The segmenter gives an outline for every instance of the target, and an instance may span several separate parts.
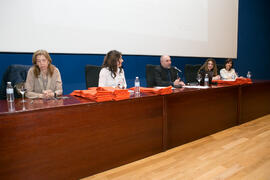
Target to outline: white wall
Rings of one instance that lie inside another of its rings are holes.
[[[38,49],[45,49],[50,52],[65,53],[76,53],[105,54],[108,50],[116,49],[125,54],[152,55],[157,55],[166,54],[178,56],[213,57],[237,57],[238,4],[238,0],[124,0],[22,0],[10,0],[8,1],[0,0],[0,52],[32,52]]]

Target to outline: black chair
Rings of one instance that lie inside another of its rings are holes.
[[[88,89],[90,87],[98,87],[99,78],[99,74],[101,69],[101,66],[87,65],[85,67],[85,75],[86,85],[86,89]]]
[[[11,82],[11,83],[14,88],[14,97],[17,98],[21,97],[21,95],[20,95],[15,87],[22,83],[24,83],[26,80],[27,75],[28,71],[29,70],[31,66],[29,65],[10,65],[4,73],[4,74],[2,78],[0,89],[0,99],[6,99],[6,86],[7,82]]]
[[[147,87],[152,87],[156,86],[155,78],[155,74],[154,71],[157,65],[147,64],[146,67],[146,75]]]
[[[185,75],[186,83],[192,83],[197,82],[197,75],[198,71],[201,66],[200,64],[196,64],[194,65],[190,64],[186,64],[185,67]]]
[[[217,74],[220,74],[220,70],[225,67],[224,66],[223,64],[217,64]]]

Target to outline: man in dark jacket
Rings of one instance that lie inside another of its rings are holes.
[[[183,81],[181,81],[178,75],[178,71],[177,68],[171,66],[171,60],[170,56],[166,55],[162,55],[160,59],[160,66],[157,66],[155,69],[155,82],[156,86],[168,86],[181,87],[185,85]]]

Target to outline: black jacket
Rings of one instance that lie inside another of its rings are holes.
[[[213,70],[209,71],[205,71],[204,69],[201,69],[199,73],[200,74],[201,74],[202,79],[200,83],[200,85],[202,85],[203,87],[204,83],[204,79],[206,74],[208,74],[209,82],[209,84],[212,84],[212,79],[214,74]]]
[[[168,86],[172,85],[173,87],[173,83],[178,77],[178,72],[177,70],[173,68],[167,69],[163,68],[160,64],[160,66],[156,66],[155,71],[154,69],[155,86]],[[169,79],[168,72],[169,71],[171,79]]]

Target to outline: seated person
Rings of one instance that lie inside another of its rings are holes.
[[[43,50],[37,50],[33,55],[32,61],[33,65],[29,70],[27,76],[27,77],[25,85],[26,90],[27,88],[26,97],[31,98],[50,98],[62,95],[63,92],[62,87],[62,83],[61,76],[59,70],[55,66],[51,64],[52,60],[50,56],[47,51]]]
[[[154,75],[156,86],[170,86],[170,85],[174,87],[181,87],[185,85],[183,81],[181,81],[178,75],[178,71],[174,68],[171,67],[171,60],[170,56],[166,55],[162,55],[160,59],[160,66],[156,66]]]
[[[122,54],[119,52],[115,50],[111,50],[113,51],[108,52],[105,57],[102,66],[102,68],[99,74],[99,81],[98,86],[101,87],[116,87],[121,89],[125,89],[127,86],[125,78],[124,71],[122,67],[123,60],[122,58]]]
[[[215,60],[211,58],[208,58],[204,64],[202,65],[198,71],[198,74],[200,74],[202,78],[201,82],[200,82],[202,86],[204,83],[204,79],[206,74],[208,74],[209,80],[209,84],[213,83],[212,82],[212,80],[219,80],[220,78],[220,77],[217,73],[217,66]]]
[[[238,76],[236,73],[234,68],[233,67],[233,62],[231,58],[228,58],[225,62],[225,68],[221,69],[220,72],[221,79],[226,80],[233,80],[239,77]]]

